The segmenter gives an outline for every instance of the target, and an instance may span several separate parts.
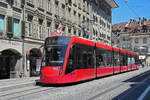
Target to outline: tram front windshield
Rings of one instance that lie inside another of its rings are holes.
[[[65,57],[69,42],[70,42],[70,37],[50,37],[46,39],[45,44],[45,49],[44,60],[43,58],[45,65],[46,66],[62,66],[64,62]]]

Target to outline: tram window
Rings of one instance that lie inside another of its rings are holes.
[[[126,54],[122,53],[120,53],[120,65],[125,66],[127,65]]]
[[[85,50],[84,49],[82,53],[83,55],[83,67],[87,68],[88,66],[87,57],[88,59],[87,51]]]
[[[135,65],[135,59],[136,58],[132,57],[132,65]]]
[[[82,58],[82,57],[81,53],[82,55],[80,47],[77,47],[76,54],[76,63],[77,69],[81,69],[83,65]]]
[[[94,65],[93,62],[94,64],[93,57],[93,47],[85,45],[80,44],[76,44],[76,51],[72,53],[74,53],[76,57],[75,57],[77,69],[92,68],[93,67],[94,69]]]
[[[119,66],[120,64],[120,59],[119,52],[115,52],[114,50],[114,59],[113,60],[114,66]]]
[[[131,66],[132,65],[132,61],[130,60],[132,60],[131,55],[128,54],[127,58],[127,62],[128,66]]]
[[[108,58],[107,61],[108,67],[112,67],[113,66],[112,61],[112,51],[108,50],[107,57]]]
[[[139,64],[139,61],[138,56],[135,56],[135,64]]]
[[[96,51],[96,63],[97,67],[108,67],[112,66],[112,51],[103,49],[101,48],[97,48]]]
[[[93,53],[92,49],[88,51],[88,59],[87,60],[89,69],[90,68],[94,68],[94,62]]]

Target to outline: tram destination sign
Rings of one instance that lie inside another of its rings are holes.
[[[68,44],[70,40],[70,37],[49,37],[51,38],[47,38],[46,41],[46,45],[51,45],[64,44]]]

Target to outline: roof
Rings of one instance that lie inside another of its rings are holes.
[[[118,8],[119,7],[115,1],[113,0],[105,0],[111,7],[112,8]]]
[[[120,30],[124,29],[124,26],[125,28],[128,23],[126,22],[122,22],[118,24],[114,24],[112,27],[113,30],[111,31],[122,31]]]
[[[150,31],[145,32],[145,30],[150,30],[150,20],[148,20],[144,18],[142,20],[140,17],[138,21],[137,21],[133,19],[130,19],[130,22],[126,23],[128,22],[123,22],[116,24],[115,23],[112,27],[112,32],[119,32],[124,33],[122,32],[133,33],[147,33]]]

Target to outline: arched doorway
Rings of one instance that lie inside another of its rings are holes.
[[[40,74],[40,64],[41,60],[40,62],[41,58],[41,51],[39,49],[35,48],[34,48],[30,50],[30,74],[31,78],[33,76],[39,76]]]
[[[21,68],[20,62],[21,64],[20,57],[21,59],[21,55],[17,50],[11,49],[6,49],[8,50],[3,50],[0,54],[0,79],[4,79],[13,78],[17,77],[17,69],[19,73],[20,68],[19,70],[20,66]]]

